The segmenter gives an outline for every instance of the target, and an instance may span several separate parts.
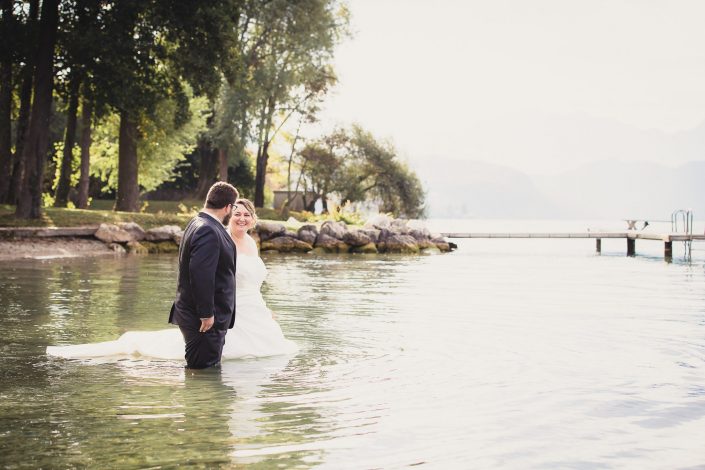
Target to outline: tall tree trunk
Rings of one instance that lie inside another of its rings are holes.
[[[196,189],[196,197],[199,199],[205,199],[208,191],[214,180],[216,169],[216,161],[215,154],[209,143],[205,140],[201,140],[198,146],[198,150],[200,159],[199,166],[199,177]]]
[[[288,218],[289,208],[292,201],[296,196],[301,178],[302,170],[299,174],[299,176],[296,187],[292,195],[291,183],[292,169],[295,151],[296,151],[296,146],[299,139],[301,127],[304,119],[304,115],[301,115],[294,138],[292,142],[290,154],[288,159],[287,178],[287,197],[281,208],[282,213]]]
[[[8,195],[10,179],[9,177],[12,166],[11,118],[12,102],[12,91],[13,87],[12,78],[12,57],[10,51],[4,48],[0,62],[0,176],[0,201],[4,201],[8,199]],[[1,0],[2,18],[2,30],[7,31],[11,31],[14,20],[12,8],[12,0]]]
[[[44,0],[42,3],[36,73],[34,89],[34,100],[32,104],[28,133],[22,156],[24,167],[20,195],[15,213],[18,218],[39,218],[41,214],[41,206],[44,166],[48,145],[53,83],[53,61],[58,22],[58,0]]]
[[[270,141],[270,133],[274,111],[274,100],[270,97],[263,109],[260,120],[259,139],[259,143],[256,163],[255,186],[255,194],[254,201],[255,207],[264,207],[264,190],[266,179],[266,174],[268,155],[268,149]]]
[[[81,79],[75,75],[71,79],[69,95],[69,102],[62,160],[59,178],[56,188],[54,207],[66,207],[71,186],[71,178],[73,171],[73,148],[75,144],[80,85]]]
[[[227,153],[221,148],[217,148],[218,164],[218,180],[226,182],[228,181],[228,162]]]
[[[257,158],[256,165],[255,192],[255,207],[260,208],[264,206],[264,191],[268,157],[268,153],[269,141],[265,141],[262,146],[261,151]]]
[[[256,162],[255,187],[255,194],[254,201],[255,207],[260,208],[264,206],[264,191],[266,179],[267,162],[269,157],[268,150],[270,142],[269,139],[269,133],[265,132],[263,140],[259,147]]]
[[[36,53],[33,50],[25,59],[25,63],[21,73],[20,109],[16,129],[15,152],[13,156],[11,170],[9,174],[10,185],[4,202],[11,204],[16,204],[19,197],[24,168],[22,157],[29,121],[33,85],[35,57]],[[39,9],[39,0],[31,0],[30,3],[28,25],[31,29],[37,22]]]
[[[81,153],[80,174],[78,188],[77,208],[86,209],[88,205],[90,178],[90,153],[91,139],[92,117],[92,110],[93,106],[92,101],[88,98],[84,96],[82,106],[80,147]]]
[[[117,195],[115,207],[116,211],[138,212],[139,207],[138,167],[137,148],[137,124],[133,117],[126,111],[122,111],[120,117],[119,145],[118,156],[118,180]]]

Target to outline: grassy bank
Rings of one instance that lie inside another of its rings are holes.
[[[85,225],[96,225],[102,223],[135,222],[146,229],[164,225],[176,225],[183,226],[187,223],[191,216],[187,214],[169,213],[144,213],[116,212],[111,210],[51,208],[43,208],[41,219],[18,219],[14,217],[15,206],[0,205],[0,226],[5,227],[34,226],[59,227],[71,227]]]
[[[102,223],[134,222],[146,229],[164,225],[177,225],[183,228],[201,206],[194,201],[177,202],[173,201],[151,201],[140,213],[128,212],[116,212],[111,210],[113,201],[93,201],[91,209],[72,209],[47,207],[42,209],[42,217],[38,219],[18,219],[14,217],[15,206],[7,205],[0,205],[0,227],[20,227],[29,226],[52,227],[72,227],[86,225],[96,225]],[[281,220],[282,218],[277,211],[270,209],[258,209],[258,215],[261,219],[276,220]],[[295,218],[298,213],[291,213]]]

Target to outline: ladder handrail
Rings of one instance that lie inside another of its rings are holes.
[[[678,226],[679,216],[683,223],[684,233],[687,235],[692,235],[693,229],[693,213],[692,209],[680,209],[672,212],[671,217],[671,225],[673,234],[678,232]],[[684,243],[687,258],[690,259],[692,250],[692,241],[685,241]]]

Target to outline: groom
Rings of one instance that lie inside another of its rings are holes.
[[[234,243],[225,228],[231,216],[233,206],[239,195],[233,186],[224,182],[216,182],[209,190],[204,208],[187,225],[179,249],[179,270],[176,299],[169,314],[169,322],[179,326],[185,341],[185,356],[188,368],[201,369],[210,367],[220,362],[227,330],[235,325],[235,267],[236,253]]]

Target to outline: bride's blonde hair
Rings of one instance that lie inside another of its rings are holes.
[[[249,212],[253,219],[255,225],[257,224],[258,220],[254,204],[249,200],[245,198],[239,198],[235,201],[235,205],[239,204],[245,207],[245,209]]]

